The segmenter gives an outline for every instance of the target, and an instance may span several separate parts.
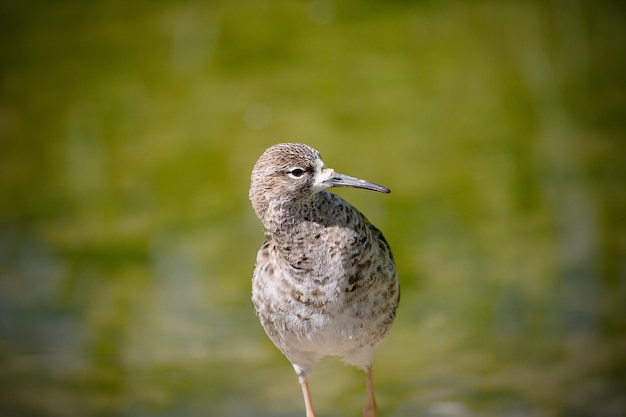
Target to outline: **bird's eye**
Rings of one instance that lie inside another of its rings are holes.
[[[303,169],[299,168],[294,168],[288,172],[288,175],[293,178],[298,178],[302,177],[305,173],[305,172]]]

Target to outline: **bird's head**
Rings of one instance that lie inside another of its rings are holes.
[[[349,187],[366,189],[386,193],[391,192],[388,188],[371,182],[341,174],[325,166],[318,151],[304,144],[292,143],[281,143],[268,148],[257,161],[252,171],[249,197],[256,213],[261,219],[272,204],[283,205],[297,204],[307,201],[320,191],[333,187]]]

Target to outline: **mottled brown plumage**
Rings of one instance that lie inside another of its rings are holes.
[[[363,412],[366,417],[376,416],[376,405],[373,392],[371,368],[375,348],[387,335],[394,321],[399,299],[399,287],[396,270],[389,247],[382,234],[356,209],[340,197],[325,190],[339,186],[361,188],[388,193],[386,187],[337,173],[325,166],[318,152],[307,145],[290,143],[272,146],[260,157],[253,169],[249,196],[255,211],[265,228],[265,242],[258,253],[253,275],[252,300],[257,315],[268,336],[292,363],[301,383],[305,400],[307,417],[315,417],[306,381],[317,362],[324,356],[339,356],[347,363],[363,369],[367,376],[368,405]]]

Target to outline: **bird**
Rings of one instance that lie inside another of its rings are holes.
[[[252,276],[252,302],[256,315],[269,338],[292,364],[302,389],[307,417],[316,417],[307,382],[316,364],[327,355],[341,357],[344,363],[360,368],[365,372],[367,400],[363,413],[364,417],[375,417],[377,412],[372,373],[374,350],[389,333],[395,319],[400,297],[398,275],[391,250],[382,233],[359,211],[338,195],[327,190],[334,187],[348,187],[390,193],[387,187],[336,172],[325,165],[318,151],[307,145],[299,143],[281,143],[269,147],[259,158],[252,169],[249,197],[254,211],[263,224],[265,240],[258,252]]]

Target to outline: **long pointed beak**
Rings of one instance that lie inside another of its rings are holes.
[[[325,181],[327,183],[332,187],[345,187],[366,189],[383,193],[391,193],[390,189],[381,185],[357,178],[334,172],[332,176]]]

